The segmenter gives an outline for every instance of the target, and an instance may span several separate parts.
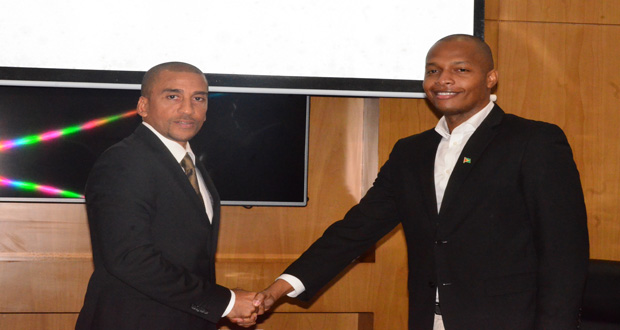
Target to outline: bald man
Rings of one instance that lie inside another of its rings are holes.
[[[344,219],[335,223],[267,289],[257,295],[256,301],[268,309],[284,294],[307,301],[353,261],[397,225],[401,223],[407,240],[409,271],[409,329],[488,330],[576,329],[589,255],[589,248],[585,206],[579,175],[567,140],[561,129],[554,125],[525,119],[506,113],[489,99],[498,79],[490,49],[481,39],[467,35],[451,35],[436,42],[427,53],[424,89],[428,100],[442,116],[435,128],[398,141],[371,188],[363,199],[347,213]]]

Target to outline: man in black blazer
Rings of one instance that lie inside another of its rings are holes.
[[[208,94],[208,85],[203,73],[193,65],[177,62],[168,62],[154,67],[145,74],[137,110],[143,121],[133,134],[109,149],[100,157],[90,173],[86,188],[86,200],[93,252],[94,270],[88,286],[83,307],[77,320],[76,329],[145,330],[168,329],[216,329],[216,324],[224,315],[245,325],[254,324],[257,309],[251,302],[255,294],[241,290],[230,290],[216,284],[214,262],[220,218],[220,202],[218,194],[203,165],[196,161],[188,142],[200,129],[206,117]]]
[[[424,87],[428,100],[443,115],[436,128],[398,141],[372,187],[361,201],[347,213],[344,219],[335,223],[265,291],[257,295],[256,301],[268,309],[284,294],[308,300],[348,265],[401,222],[408,245],[409,329],[488,330],[576,329],[589,256],[589,247],[585,206],[578,172],[567,140],[561,129],[554,125],[525,119],[505,113],[489,99],[498,78],[490,49],[481,39],[466,35],[452,35],[438,41],[427,53]]]

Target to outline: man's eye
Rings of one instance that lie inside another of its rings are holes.
[[[176,95],[169,95],[168,94],[167,99],[169,99],[173,100],[178,98],[178,96]]]
[[[465,68],[458,68],[457,71],[460,72],[469,72],[469,70]]]
[[[434,74],[438,72],[438,70],[434,69],[430,69],[432,70],[427,70],[426,74]]]
[[[206,98],[202,97],[196,96],[198,97],[194,97],[195,100],[201,102],[205,100],[205,99]]]

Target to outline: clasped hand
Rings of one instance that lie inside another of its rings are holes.
[[[258,315],[262,315],[267,311],[272,308],[276,301],[282,297],[285,294],[292,291],[292,288],[286,281],[278,280],[269,287],[263,291],[258,293],[250,292],[238,289],[233,290],[236,296],[235,304],[232,310],[227,316],[233,323],[243,327],[249,327],[256,324]]]

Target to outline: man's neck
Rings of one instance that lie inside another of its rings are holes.
[[[456,114],[454,115],[445,115],[446,122],[450,133],[452,133],[454,129],[465,122],[483,109],[482,107],[481,109],[468,111],[468,112]]]

